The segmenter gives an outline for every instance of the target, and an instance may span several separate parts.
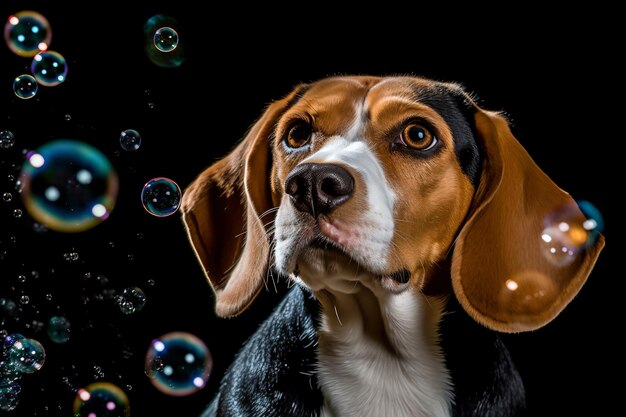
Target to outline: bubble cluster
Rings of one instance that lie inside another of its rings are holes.
[[[0,410],[5,411],[12,411],[16,409],[18,405],[19,401],[19,395],[21,391],[21,387],[15,382],[4,382],[0,379]]]
[[[593,245],[603,228],[603,220],[599,210],[587,201],[579,201],[578,205],[570,204],[559,207],[548,215],[544,221],[544,228],[541,234],[545,256],[555,265],[563,266],[571,264],[582,250]]]
[[[165,217],[174,214],[180,206],[182,195],[180,188],[175,182],[168,178],[161,177],[150,180],[145,184],[141,193],[141,198],[144,208],[151,214],[158,217]]]
[[[20,56],[27,57],[31,57],[42,51],[46,50],[50,44],[52,35],[49,22],[43,15],[33,11],[22,11],[8,17],[4,30],[4,37],[8,47],[11,51]]]
[[[15,143],[15,139],[13,133],[10,131],[0,131],[0,148],[3,149],[8,149],[12,147]]]
[[[35,96],[38,91],[38,85],[36,79],[32,76],[28,74],[24,74],[15,78],[13,85],[13,90],[16,96],[21,99],[29,99]]]
[[[212,357],[206,345],[198,338],[191,334],[183,332],[173,332],[164,335],[157,339],[153,340],[146,355],[145,366],[146,374],[154,386],[160,391],[169,395],[178,396],[183,396],[191,394],[203,388],[208,381],[212,368]]]
[[[69,321],[65,317],[61,316],[54,316],[50,318],[48,324],[47,333],[49,338],[55,343],[59,344],[66,343],[70,338],[71,329],[71,325]]]
[[[68,67],[65,58],[57,52],[53,51],[46,51],[38,54],[34,57],[31,66],[31,71],[39,84],[50,87],[58,85],[66,80]]]
[[[130,410],[129,401],[127,396],[122,389],[115,385],[107,382],[99,382],[88,385],[87,387],[79,389],[73,403],[74,417],[130,417]]]
[[[160,27],[155,33],[153,38],[154,44],[157,49],[162,52],[170,52],[174,50],[178,45],[179,39],[178,33],[173,28],[169,27]]]
[[[135,287],[124,289],[122,293],[118,298],[117,302],[120,309],[123,313],[129,315],[142,310],[144,306],[146,301],[146,297],[144,292],[139,288]]]
[[[35,151],[30,152],[23,166],[20,179],[22,186],[22,197],[25,207],[33,218],[53,230],[63,232],[79,232],[92,228],[106,219],[114,208],[118,190],[118,178],[110,162],[100,151],[85,143],[72,140],[57,140],[46,144]]]
[[[127,129],[120,133],[120,144],[122,148],[126,151],[134,151],[138,150],[141,144],[141,137],[139,133],[135,130],[131,129]]]

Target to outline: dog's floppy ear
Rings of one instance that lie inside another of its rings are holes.
[[[276,121],[284,112],[294,93],[270,105],[262,116],[252,127],[244,139],[231,153],[202,172],[185,191],[181,207],[183,218],[189,238],[216,295],[216,314],[225,317],[234,316],[245,310],[262,288],[267,272],[270,247],[264,224],[270,221],[270,217],[259,217],[273,206],[269,181],[271,160],[270,149],[270,140]]]
[[[586,231],[581,226],[585,221],[585,217],[571,196],[556,186],[536,164],[512,134],[506,120],[499,114],[482,110],[472,102],[474,108],[475,132],[484,153],[483,171],[469,214],[455,244],[452,260],[452,281],[455,295],[467,312],[478,322],[492,329],[505,332],[516,332],[536,329],[553,320],[578,292],[589,274],[604,244],[604,238],[600,235],[594,240],[585,241]],[[568,242],[559,242],[563,232],[570,233]],[[560,228],[561,236],[550,233]]]

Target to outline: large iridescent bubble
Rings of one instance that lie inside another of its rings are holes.
[[[114,207],[118,191],[118,178],[109,160],[97,149],[85,143],[73,140],[57,140],[48,143],[27,155],[27,160],[23,166],[20,179],[22,187],[22,197],[25,207],[33,218],[53,230],[63,232],[82,232],[99,224],[109,216]]]
[[[91,384],[84,388],[79,389],[75,398],[73,405],[74,417],[129,417],[130,413],[129,400],[125,393],[117,386],[113,384],[105,382],[100,382]]]
[[[4,37],[9,49],[19,56],[27,57],[31,57],[47,49],[51,41],[52,34],[48,20],[42,15],[33,11],[22,11],[8,17],[4,30]]]
[[[207,347],[197,336],[184,332],[172,332],[153,340],[146,355],[145,366],[146,373],[152,383],[159,391],[172,396],[182,396],[189,395],[201,389],[206,385],[212,369],[212,357]]]

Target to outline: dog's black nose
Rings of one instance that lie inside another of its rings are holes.
[[[289,194],[295,207],[302,212],[308,212],[314,217],[323,214],[327,214],[335,207],[343,203],[349,199],[354,189],[354,179],[347,170],[338,165],[332,164],[301,163],[288,175],[285,186],[286,193]]]

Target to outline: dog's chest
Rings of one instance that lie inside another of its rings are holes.
[[[325,317],[320,334],[318,378],[324,397],[323,417],[422,417],[450,416],[451,390],[450,378],[438,345],[437,327],[441,311],[437,303],[428,305],[410,297],[396,296],[382,313],[390,315],[384,329],[389,339],[386,344],[359,329],[358,325],[367,326],[367,322],[356,323],[347,323],[343,320],[339,329],[332,325],[327,327],[329,317]]]

